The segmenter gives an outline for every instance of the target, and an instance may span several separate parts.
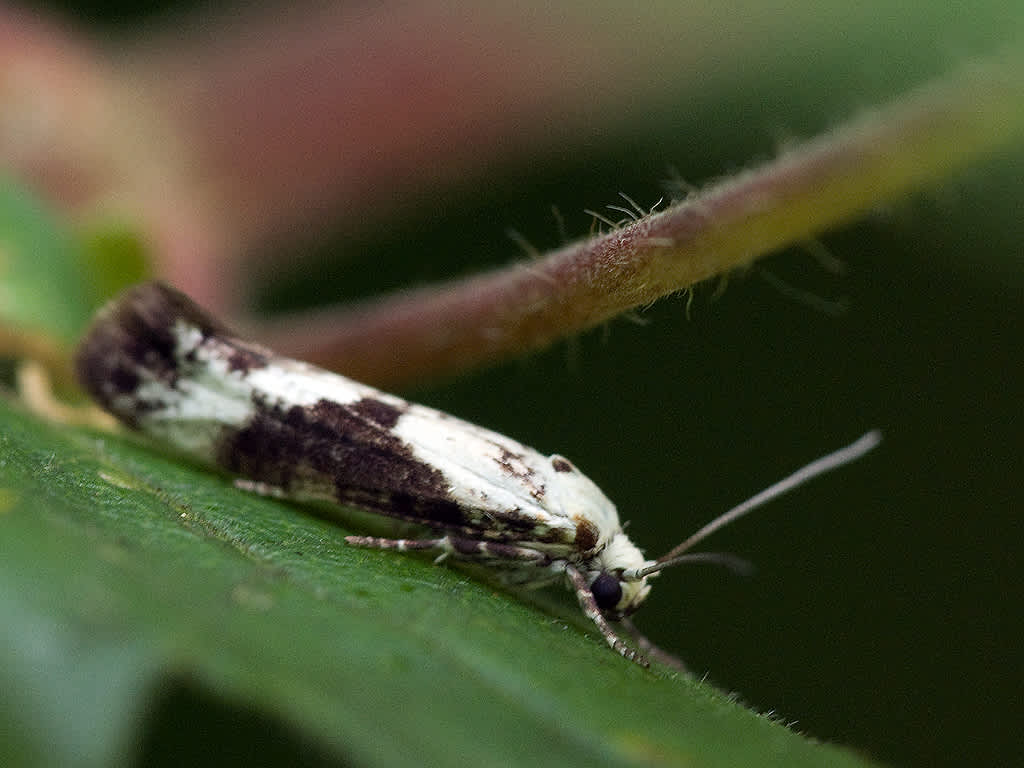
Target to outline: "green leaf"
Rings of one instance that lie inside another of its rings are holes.
[[[0,174],[0,323],[18,331],[40,334],[66,344],[74,343],[98,305],[125,286],[144,277],[148,268],[144,248],[131,227],[115,221],[106,221],[94,227],[80,239],[66,229],[55,215],[23,188]]]
[[[94,303],[101,303],[131,285],[142,281],[151,276],[149,255],[137,226],[117,218],[106,218],[92,222],[90,227],[81,233],[80,241],[92,283]]]
[[[130,439],[47,425],[0,401],[0,731],[0,764],[100,765],[181,755],[183,749],[214,763],[280,761],[280,742],[297,745],[289,760],[380,765],[514,765],[861,766],[868,763],[847,750],[812,742],[695,679],[662,669],[644,670],[611,653],[594,632],[582,628],[575,611],[549,614],[451,568],[400,554],[348,548],[341,527],[300,508],[237,491],[228,479],[168,459]]]
[[[83,262],[74,242],[60,227],[40,203],[8,179],[0,175],[0,274],[3,290],[0,294],[0,322],[22,329],[45,332],[66,343],[74,341],[93,309],[83,277]]]

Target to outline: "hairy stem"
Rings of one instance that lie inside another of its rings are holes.
[[[966,66],[954,75],[909,94],[886,107],[862,115],[826,135],[789,150],[771,162],[714,185],[678,204],[602,235],[561,248],[545,256],[465,280],[404,293],[352,309],[308,313],[265,329],[260,338],[281,350],[343,371],[350,376],[390,387],[521,355],[605,322],[616,315],[747,264],[761,256],[852,219],[869,209],[939,180],[1024,134],[1024,59],[1012,52]]]

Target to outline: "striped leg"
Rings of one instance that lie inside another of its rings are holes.
[[[644,667],[649,667],[649,662],[645,656],[628,645],[619,637],[600,611],[583,574],[572,564],[566,563],[565,572],[569,579],[584,614],[593,621],[611,648],[624,657]]]
[[[620,621],[634,639],[642,651],[658,662],[682,672],[688,672],[687,667],[681,659],[657,646],[638,630],[629,618],[623,617]]]
[[[549,561],[549,556],[537,550],[516,545],[465,538],[451,535],[432,539],[394,539],[364,536],[345,536],[346,543],[359,547],[405,551],[435,551],[439,553],[435,562],[440,562],[449,556],[470,560],[484,560],[542,565]]]

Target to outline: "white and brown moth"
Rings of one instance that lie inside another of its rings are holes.
[[[348,544],[382,549],[421,550],[473,561],[497,570],[507,582],[539,587],[566,578],[584,611],[612,648],[624,657],[646,666],[645,652],[671,664],[679,661],[640,636],[628,618],[650,593],[649,580],[665,568],[692,559],[728,561],[727,555],[683,554],[720,527],[810,478],[856,459],[878,444],[879,435],[872,431],[854,443],[812,463],[716,519],[660,558],[649,561],[624,533],[615,506],[570,460],[558,455],[547,456],[502,435],[301,362],[285,358],[234,336],[184,295],[158,282],[132,288],[101,311],[77,350],[76,365],[81,384],[106,409],[128,425],[177,450],[242,478],[246,487],[300,501],[328,501],[422,527],[423,538],[345,537]],[[642,651],[629,646],[608,622],[624,625]]]

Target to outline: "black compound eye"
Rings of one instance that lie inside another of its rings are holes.
[[[598,607],[603,611],[611,610],[617,606],[622,596],[622,591],[619,579],[607,572],[602,572],[589,587]]]

